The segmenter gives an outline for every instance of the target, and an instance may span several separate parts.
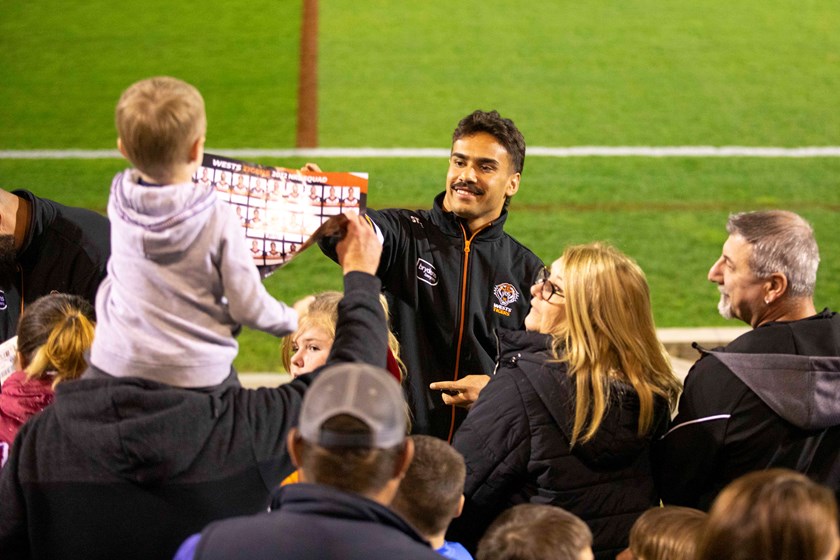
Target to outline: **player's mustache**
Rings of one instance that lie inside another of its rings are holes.
[[[456,181],[450,185],[452,189],[462,189],[467,191],[473,194],[479,195],[483,194],[483,190],[479,189],[475,184],[469,183],[462,181]]]

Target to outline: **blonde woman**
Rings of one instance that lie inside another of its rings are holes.
[[[651,440],[664,432],[681,388],[664,350],[656,335],[646,278],[637,264],[618,250],[600,243],[571,247],[536,279],[531,289],[531,309],[525,321],[526,331],[498,332],[499,356],[495,375],[482,391],[456,436],[453,444],[465,457],[467,468],[465,513],[452,524],[449,537],[472,546],[496,515],[515,504],[532,502],[560,506],[581,518],[592,528],[594,557],[612,559],[627,546],[628,534],[636,518],[658,501],[652,478],[649,451]]]
[[[94,335],[93,308],[89,302],[82,297],[59,293],[55,293],[41,297],[28,306],[21,318],[17,330],[18,341],[17,370],[4,382],[0,396],[0,467],[5,462],[6,454],[22,424],[54,401],[54,389],[58,383],[78,378],[88,368],[85,354],[89,351]]]

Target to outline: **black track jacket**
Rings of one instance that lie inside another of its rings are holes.
[[[408,403],[413,411],[413,432],[447,438],[457,427],[465,415],[465,411],[444,405],[440,393],[428,389],[430,382],[455,380],[469,374],[491,374],[494,368],[496,345],[494,331],[499,328],[521,330],[530,308],[530,288],[542,263],[536,255],[504,231],[507,209],[494,222],[476,232],[470,232],[459,218],[443,209],[444,192],[435,198],[432,209],[415,211],[406,209],[368,210],[368,214],[383,242],[383,253],[378,274],[389,302],[393,329],[401,344],[401,357],[408,369],[408,377],[405,383]],[[334,247],[322,244],[325,253],[335,260]]]

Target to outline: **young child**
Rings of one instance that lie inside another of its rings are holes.
[[[219,384],[231,374],[231,364],[239,348],[234,336],[241,324],[282,337],[297,328],[297,315],[292,308],[275,300],[265,290],[246,244],[244,233],[232,208],[219,200],[212,186],[195,185],[190,179],[203,158],[206,124],[203,98],[193,86],[171,77],[157,77],[137,82],[123,93],[116,107],[117,146],[134,167],[114,177],[107,209],[112,229],[112,250],[107,277],[98,290],[96,305],[98,324],[91,355],[92,365],[113,376],[134,376],[183,387],[203,387]]]
[[[546,559],[559,560],[593,560],[592,541],[591,531],[581,519],[569,512],[556,506],[537,504],[520,504],[505,511],[492,523],[478,545],[477,560],[542,560]]]
[[[4,382],[0,396],[0,466],[5,463],[8,451],[20,427],[31,417],[53,402],[55,388],[58,383],[78,378],[88,368],[84,355],[89,349],[94,336],[93,309],[89,302],[80,296],[58,293],[42,296],[27,307],[18,324],[17,333],[18,339],[17,370]]]
[[[616,560],[694,560],[697,543],[707,517],[705,512],[691,508],[676,506],[653,507],[641,515],[634,524],[629,535],[629,548],[620,554]]]
[[[415,435],[410,437],[414,443],[415,452],[414,457],[391,505],[392,509],[404,517],[425,538],[430,541],[433,548],[441,555],[452,560],[472,560],[472,555],[459,543],[445,541],[444,536],[452,519],[460,514],[464,502],[463,491],[466,470],[463,457],[445,441],[431,436]]]

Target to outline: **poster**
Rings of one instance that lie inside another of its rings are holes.
[[[360,214],[365,212],[368,181],[367,173],[302,172],[298,170],[261,165],[205,153],[203,162],[193,177],[193,183],[212,186],[221,200],[231,205],[239,219],[254,261],[265,277],[314,242],[313,234],[324,234],[325,230],[334,230],[337,217],[350,210]],[[317,231],[332,218],[324,229]]]

